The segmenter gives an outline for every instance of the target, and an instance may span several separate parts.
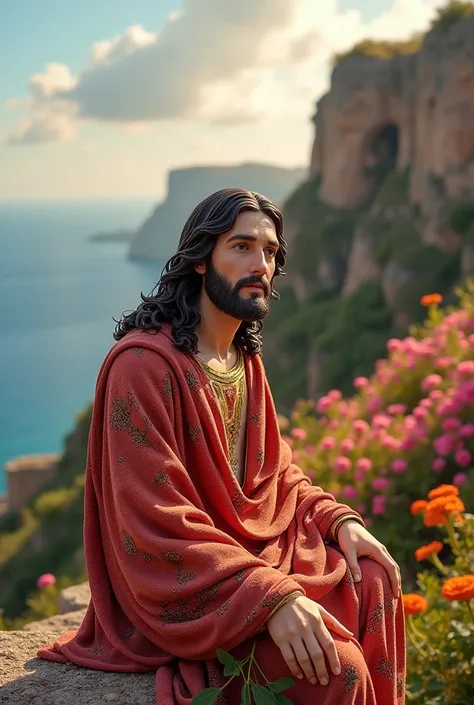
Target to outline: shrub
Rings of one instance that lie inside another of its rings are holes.
[[[423,594],[403,595],[408,641],[408,670],[407,689],[409,700],[417,705],[437,705],[443,703],[458,705],[474,701],[474,680],[472,676],[474,656],[474,515],[465,513],[457,486],[443,485],[430,492],[427,499],[415,502],[412,509],[429,527],[434,525],[445,534],[443,541],[435,540],[419,548],[415,553],[417,560],[431,562],[435,570],[425,570],[418,574],[418,586]],[[446,554],[442,561],[438,555],[442,553]]]
[[[448,220],[450,227],[457,233],[464,236],[474,224],[474,202],[464,202],[457,204],[451,209]]]
[[[465,291],[457,291],[461,306],[444,309],[439,308],[439,296],[423,297],[422,303],[428,307],[428,317],[424,325],[411,329],[411,335],[402,340],[393,338],[387,342],[388,357],[377,361],[375,371],[370,378],[360,375],[354,382],[356,394],[344,399],[339,389],[333,389],[316,401],[302,400],[297,403],[289,419],[287,438],[293,449],[294,459],[313,480],[359,511],[382,542],[386,544],[403,568],[405,580],[413,586],[417,568],[412,551],[426,535],[426,528],[418,525],[414,517],[404,511],[421,493],[426,493],[438,482],[465,483],[464,492],[471,503],[474,498],[471,468],[474,451],[474,285],[468,285]],[[357,332],[348,329],[345,348],[353,354]]]
[[[417,34],[406,41],[381,41],[369,39],[363,40],[352,47],[349,51],[336,54],[333,60],[334,65],[337,65],[348,58],[355,55],[372,57],[382,59],[390,59],[396,56],[411,54],[417,52],[421,48],[424,38],[422,34]]]
[[[437,10],[437,15],[431,25],[432,29],[438,29],[442,31],[448,31],[455,23],[472,15],[474,15],[474,3],[460,0],[452,0],[449,4]]]

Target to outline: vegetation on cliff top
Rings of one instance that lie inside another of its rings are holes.
[[[397,56],[409,55],[418,52],[422,46],[425,39],[426,33],[416,33],[410,39],[399,41],[365,39],[357,43],[347,51],[336,54],[333,59],[333,65],[336,66],[350,57],[355,56],[363,56],[381,59],[391,59]],[[437,13],[430,26],[431,30],[447,31],[457,22],[470,16],[474,15],[474,2],[459,0],[453,0],[448,5],[437,9]]]

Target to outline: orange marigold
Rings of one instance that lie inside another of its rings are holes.
[[[444,514],[456,513],[457,514],[465,511],[465,506],[460,498],[454,495],[449,495],[445,496],[441,496],[431,500],[427,505],[426,509],[426,513],[437,512]]]
[[[421,305],[426,307],[439,304],[442,302],[443,298],[439,293],[434,293],[430,294],[427,294],[421,297],[420,301]]]
[[[410,510],[411,514],[416,515],[424,512],[426,507],[428,503],[426,500],[421,499],[419,500],[415,500],[410,506]]]
[[[468,601],[474,598],[474,575],[466,575],[457,577],[450,578],[445,581],[442,587],[442,593],[445,598],[451,601],[455,600]]]
[[[439,541],[434,541],[430,543],[419,548],[415,552],[415,556],[417,561],[421,561],[427,559],[434,554],[438,554],[443,548],[443,544]]]
[[[428,498],[431,500],[441,497],[446,496],[454,496],[452,495],[459,496],[459,489],[455,485],[447,484],[443,484],[431,490],[428,494]]]
[[[416,594],[406,594],[402,595],[404,611],[405,615],[410,615],[422,613],[428,609],[428,604],[426,600],[423,596]]]
[[[426,527],[433,527],[441,525],[446,525],[447,521],[445,515],[438,511],[431,511],[429,512],[425,512],[423,519],[423,522]]]

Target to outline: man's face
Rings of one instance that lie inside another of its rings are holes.
[[[206,268],[204,278],[204,288],[209,299],[220,311],[240,321],[254,321],[262,319],[269,313],[270,306],[271,283],[274,276],[276,263],[275,258],[279,247],[274,224],[263,212],[246,212],[239,214],[233,229],[219,236],[210,261]]]

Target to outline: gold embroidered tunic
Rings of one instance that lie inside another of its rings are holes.
[[[229,460],[232,470],[239,481],[242,485],[244,472],[240,465],[239,450],[239,443],[242,427],[242,416],[246,395],[246,382],[244,357],[241,350],[237,347],[237,361],[231,370],[225,372],[216,370],[201,360],[199,360],[209,378],[223,417],[229,451]],[[246,446],[244,452],[244,466],[245,468]]]

